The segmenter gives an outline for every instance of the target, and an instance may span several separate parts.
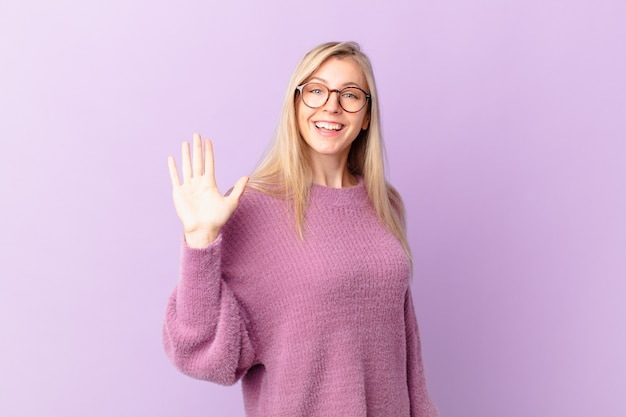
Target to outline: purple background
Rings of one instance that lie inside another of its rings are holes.
[[[172,205],[165,157],[171,153],[180,159],[180,142],[198,131],[215,139],[218,183],[224,190],[254,167],[272,135],[289,75],[304,51],[327,40],[358,40],[373,61],[379,86],[391,179],[404,195],[409,215],[409,235],[415,258],[414,291],[430,391],[444,416],[480,417],[577,416],[626,416],[626,81],[626,3],[622,0],[496,0],[295,2],[125,1],[38,1],[0,0],[0,245],[0,416],[242,416],[240,387],[223,387],[186,378],[170,365],[161,347],[161,326],[165,302],[176,281],[181,230]]]

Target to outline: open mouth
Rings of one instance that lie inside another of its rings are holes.
[[[314,123],[315,127],[320,130],[329,131],[335,132],[343,129],[344,125],[343,125],[339,123],[335,123],[322,121],[319,121]]]

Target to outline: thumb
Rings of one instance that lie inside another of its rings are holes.
[[[239,179],[235,184],[229,196],[237,205],[239,200],[239,199],[243,193],[246,185],[249,180],[249,177],[245,176]]]

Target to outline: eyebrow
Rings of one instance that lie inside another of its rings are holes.
[[[340,87],[344,88],[350,86],[355,86],[362,89],[365,89],[358,84],[359,83],[353,82],[346,82]],[[306,82],[310,82],[314,80],[319,81],[323,83],[328,83],[327,80],[323,79],[319,77],[312,77]]]

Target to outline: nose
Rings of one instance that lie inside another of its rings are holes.
[[[329,96],[324,106],[324,110],[328,111],[332,113],[336,113],[340,111],[341,110],[341,106],[339,100],[340,95],[340,91],[335,89],[336,90],[330,90],[329,92]],[[337,93],[335,94],[332,93]]]

